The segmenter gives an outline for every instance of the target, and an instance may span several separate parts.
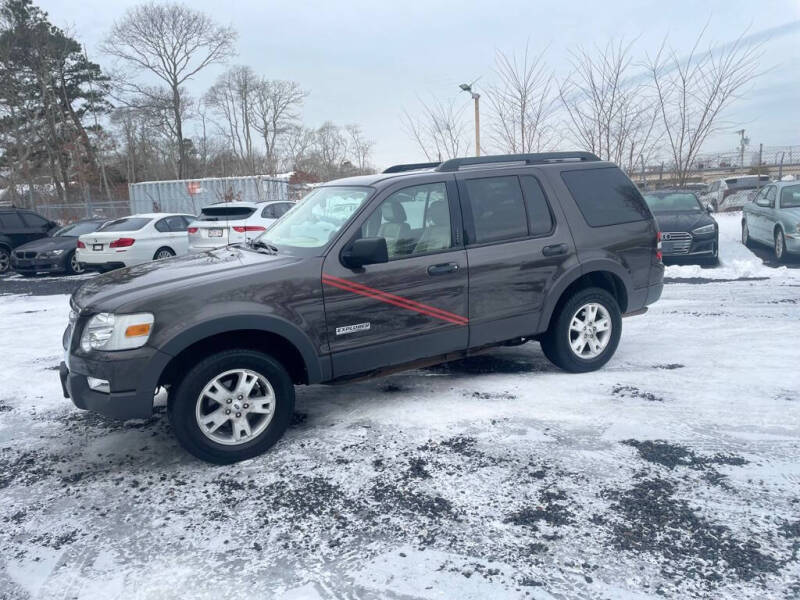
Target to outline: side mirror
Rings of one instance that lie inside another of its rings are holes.
[[[344,250],[341,257],[344,265],[350,268],[359,268],[365,265],[372,264],[384,263],[388,262],[388,251],[386,239],[381,237],[357,239],[348,247]]]

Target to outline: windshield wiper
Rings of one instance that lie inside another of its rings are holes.
[[[263,251],[270,255],[276,255],[278,252],[278,248],[275,246],[266,242],[259,240],[254,240],[247,243],[252,248],[256,250]]]

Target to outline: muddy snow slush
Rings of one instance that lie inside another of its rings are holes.
[[[175,434],[185,449],[202,460],[223,464],[254,457],[274,445],[288,427],[293,411],[295,385],[327,383],[459,359],[492,347],[538,340],[548,359],[567,372],[588,372],[602,367],[613,355],[620,341],[622,316],[642,313],[661,296],[664,277],[656,222],[636,187],[615,165],[583,151],[453,159],[440,163],[393,166],[380,174],[340,179],[317,188],[264,233],[248,243],[116,270],[88,281],[72,295],[70,321],[63,338],[65,358],[59,369],[64,393],[79,408],[123,419],[150,417],[157,388],[168,390],[168,414]]]

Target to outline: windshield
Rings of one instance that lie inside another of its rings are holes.
[[[781,208],[795,208],[800,207],[800,185],[792,185],[782,189],[780,204]]]
[[[258,238],[262,242],[280,246],[289,246],[303,248],[322,248],[339,232],[341,228],[370,195],[374,189],[367,187],[326,186],[313,191]]]
[[[53,235],[53,237],[77,237],[84,234],[96,231],[102,224],[102,222],[88,221],[90,222],[80,222],[68,225],[56,231]]]
[[[646,194],[644,197],[648,205],[653,212],[682,211],[701,211],[702,207],[694,194],[677,192],[675,193]]]
[[[139,230],[153,219],[148,218],[124,218],[109,222],[98,230],[103,232],[132,231]]]

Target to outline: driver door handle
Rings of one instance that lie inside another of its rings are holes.
[[[568,252],[568,247],[566,243],[557,244],[546,246],[542,249],[542,254],[545,256],[552,256],[563,255]]]
[[[440,264],[432,265],[427,268],[427,272],[430,276],[434,276],[447,274],[455,272],[459,269],[459,265],[455,263],[442,263]]]

